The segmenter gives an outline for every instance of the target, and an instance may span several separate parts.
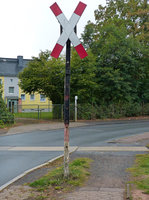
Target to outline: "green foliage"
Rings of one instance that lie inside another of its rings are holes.
[[[0,122],[0,128],[4,128],[5,126],[4,127],[4,123],[1,119]]]
[[[87,177],[89,174],[87,170],[89,167],[92,160],[87,158],[78,158],[71,162],[69,166],[70,174],[68,179],[64,178],[64,171],[63,167],[59,167],[51,171],[46,175],[41,178],[30,184],[31,187],[35,187],[39,189],[37,190],[43,190],[47,188],[49,186],[53,186],[56,190],[61,189],[65,189],[67,188],[81,185],[87,178]]]
[[[63,119],[63,115],[62,117],[63,113],[63,105],[59,104],[53,104],[52,112],[53,118],[53,119],[57,119],[58,120]]]
[[[96,101],[95,98],[95,92],[98,86],[97,87],[96,78],[97,69],[96,66],[96,58],[90,50],[88,50],[88,56],[84,59],[80,60],[80,59],[76,51],[73,50],[72,52],[71,67],[71,102],[74,102],[75,95],[79,97],[78,102],[81,103],[93,103]]]
[[[96,62],[97,72],[95,80],[98,85],[96,92],[96,104],[100,105],[121,104],[145,103],[149,102],[149,89],[148,91],[149,76],[148,57],[149,49],[147,45],[147,37],[144,37],[144,40],[141,39],[142,29],[138,27],[141,27],[147,29],[146,23],[147,19],[146,20],[145,14],[148,8],[148,5],[146,1],[138,0],[139,1],[121,0],[109,0],[104,8],[101,4],[95,12],[95,17],[96,23],[94,24],[90,22],[86,25],[82,38],[85,45],[89,47],[92,51],[96,58]]]
[[[38,58],[34,57],[32,61],[30,62],[29,63],[27,68],[26,68],[19,74],[20,84],[19,84],[23,91],[27,93],[32,93],[37,92],[41,94],[45,94],[53,103],[62,103],[63,99],[64,81],[64,62],[63,58],[56,59],[52,58],[49,58],[50,54],[50,52],[46,51],[47,52],[42,52],[40,53]]]
[[[3,127],[7,124],[13,124],[14,122],[14,115],[8,111],[8,110],[4,101],[2,97],[2,88],[0,84],[0,128],[5,128]]]
[[[78,107],[78,119],[84,119],[88,120],[93,119],[99,119],[114,118],[131,117],[138,116],[142,116],[149,115],[149,105],[140,105],[139,103],[129,102],[130,103],[120,104],[112,104],[106,105],[104,104],[100,105],[94,104],[96,105],[86,104],[79,104]]]
[[[38,119],[42,119],[46,120],[49,119],[53,119],[53,117],[52,112],[44,112],[40,111],[38,115],[38,112],[26,112],[14,113],[14,116],[17,118],[29,118]]]
[[[99,5],[98,9],[95,12],[95,24],[89,21],[84,30],[82,37],[84,45],[87,49],[88,55],[85,59],[81,60],[74,49],[72,49],[71,66],[71,88],[70,93],[71,103],[75,102],[73,97],[78,96],[78,104],[84,104],[80,109],[85,111],[79,117],[89,119],[96,117],[103,118],[111,116],[111,112],[113,117],[130,116],[137,116],[141,111],[141,106],[149,103],[149,67],[148,28],[149,27],[147,14],[149,7],[147,0],[108,0],[106,6]],[[38,58],[33,58],[33,61],[29,63],[29,66],[19,75],[21,88],[28,93],[37,92],[45,94],[48,98],[52,100],[53,104],[63,104],[64,88],[65,61],[64,56],[56,60],[56,59],[50,57],[50,52],[46,51],[40,53]],[[120,108],[121,107],[128,112],[126,113],[122,112]],[[58,111],[54,110],[53,116],[57,115]],[[100,114],[94,108],[101,111]],[[110,111],[114,108],[114,112]],[[115,109],[119,109],[116,113]]]
[[[125,26],[129,35],[133,35],[133,37],[137,37],[141,42],[144,42],[149,41],[149,36],[148,32],[149,28],[149,22],[148,17],[149,5],[147,1],[148,0],[107,0],[107,5],[103,7],[104,6],[99,5],[98,9],[95,12],[96,25],[97,23],[98,27],[100,27],[110,23],[111,23],[112,20],[115,24],[115,25],[120,27],[121,25]]]
[[[24,92],[28,93],[32,93],[37,92],[45,94],[49,99],[51,99],[54,104],[58,104],[63,103],[64,87],[64,76],[65,66],[63,58],[55,59],[50,57],[50,53],[47,51],[39,53],[39,58],[33,58],[33,61],[30,62],[27,68],[26,68],[19,74],[20,82],[20,86]],[[96,72],[95,62],[95,58],[91,51],[88,52],[89,56],[83,60],[80,59],[76,52],[72,49],[71,70],[71,100],[74,101],[74,97],[79,94],[79,101],[81,102],[94,101],[94,93],[96,86],[95,78]],[[89,97],[92,95],[92,98]]]
[[[137,155],[135,163],[133,167],[128,169],[129,173],[130,171],[131,173],[134,178],[133,177],[133,182],[138,188],[142,190],[146,193],[149,194],[149,155],[147,154],[143,154],[145,155]]]

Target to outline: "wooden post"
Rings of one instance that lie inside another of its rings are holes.
[[[70,96],[70,61],[71,47],[71,43],[69,39],[68,40],[66,44],[66,68],[65,75],[64,92],[64,177],[67,178],[69,177],[69,112]]]

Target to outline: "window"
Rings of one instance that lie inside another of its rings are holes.
[[[14,93],[14,87],[9,87],[9,93]]]
[[[21,99],[22,101],[25,100],[25,94],[21,94]]]
[[[2,85],[2,79],[0,79],[0,85]]]
[[[30,95],[30,99],[31,101],[35,100],[35,95],[33,94]]]
[[[13,79],[10,79],[11,82],[13,82]]]
[[[40,97],[40,101],[43,102],[45,101],[45,95],[41,94]]]

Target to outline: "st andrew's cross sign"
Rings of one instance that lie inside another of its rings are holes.
[[[64,94],[64,143],[64,176],[68,178],[69,172],[69,114],[70,94],[70,62],[71,46],[71,42],[82,60],[84,58],[88,55],[81,43],[74,30],[82,14],[86,7],[86,4],[79,2],[79,3],[71,17],[69,21],[67,19],[57,4],[58,3],[55,3],[51,6],[50,7],[60,24],[62,28],[62,33],[59,38],[51,54],[52,57],[58,58],[62,50],[66,43],[66,66],[65,75]]]
[[[63,31],[58,40],[51,54],[52,57],[58,58],[60,54],[68,39],[71,41],[74,47],[82,60],[84,58],[87,56],[87,53],[81,43],[79,39],[74,31],[74,28],[77,24],[82,14],[86,7],[86,4],[79,2],[79,3],[71,17],[69,21],[67,19],[61,10],[57,3],[55,3],[50,7],[63,29]]]

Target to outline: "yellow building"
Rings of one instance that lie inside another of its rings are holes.
[[[19,87],[18,82],[19,84],[18,73],[21,71],[26,67],[27,67],[27,63],[32,60],[27,59],[23,59],[23,56],[18,56],[17,59],[11,58],[0,58],[0,82],[2,85],[3,92],[2,96],[8,107],[9,111],[14,112],[24,112],[36,110],[40,105],[40,109],[46,109],[44,110],[51,108],[52,104],[52,102],[42,94],[35,93],[30,95],[23,92],[22,91]]]

